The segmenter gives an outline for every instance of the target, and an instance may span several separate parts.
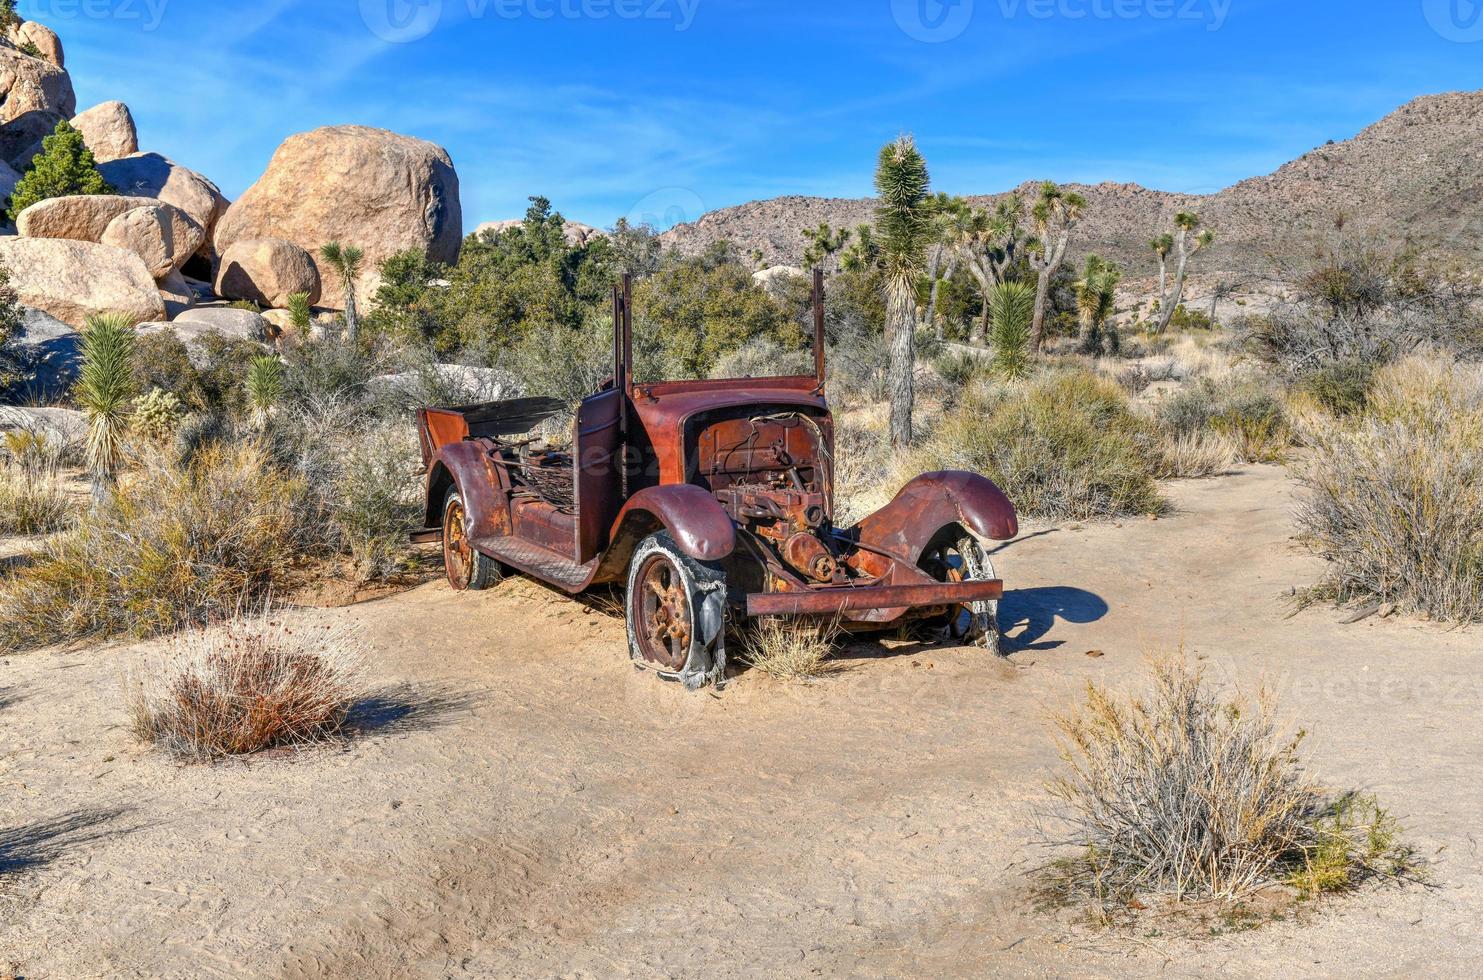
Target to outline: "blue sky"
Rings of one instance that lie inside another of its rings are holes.
[[[904,130],[914,133],[931,166],[936,190],[992,193],[1030,179],[1130,181],[1169,191],[1209,192],[1274,168],[1329,139],[1345,139],[1418,94],[1483,87],[1483,3],[1465,0],[1001,0],[640,0],[19,0],[22,15],[50,25],[62,36],[81,108],[115,97],[132,105],[144,144],[212,177],[233,198],[255,180],[284,136],[323,125],[359,122],[420,136],[448,147],[460,174],[466,225],[522,214],[528,195],[545,194],[570,218],[605,227],[624,214],[663,225],[726,205],[786,194],[867,196],[878,146]]]

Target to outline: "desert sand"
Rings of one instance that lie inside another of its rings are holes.
[[[1289,617],[1288,590],[1315,581],[1321,569],[1291,538],[1292,486],[1280,468],[1253,466],[1215,480],[1170,485],[1177,512],[1163,519],[1032,529],[995,558],[1012,591],[1003,604],[1011,654],[1001,661],[974,650],[866,642],[844,652],[845,671],[805,686],[742,673],[724,691],[689,694],[627,663],[622,621],[517,578],[486,594],[454,595],[442,581],[352,608],[291,615],[350,620],[363,629],[381,699],[360,713],[361,734],[334,744],[214,766],[183,766],[133,741],[120,699],[122,668],[138,649],[122,643],[0,660],[0,825],[12,862],[0,878],[0,966],[27,978],[158,977],[600,976],[1209,975],[1477,976],[1483,969],[1483,871],[1476,822],[1483,809],[1483,733],[1478,634],[1393,618],[1344,625],[1345,613],[1322,607]],[[1034,838],[1056,752],[1044,718],[1093,681],[1125,689],[1142,683],[1144,652],[1183,645],[1217,677],[1251,690],[1264,680],[1276,688],[1291,722],[1308,729],[1312,770],[1337,789],[1363,788],[1393,808],[1431,867],[1433,886],[1386,887],[1320,903],[1296,921],[1198,939],[1100,933],[1031,907],[1024,873],[1052,856]]]

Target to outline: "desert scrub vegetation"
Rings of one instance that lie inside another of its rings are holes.
[[[1220,694],[1183,655],[1151,660],[1151,686],[1146,694],[1127,698],[1090,684],[1083,705],[1052,718],[1064,768],[1048,786],[1053,802],[1047,814],[1045,842],[1073,852],[1037,871],[1037,883],[1048,902],[1085,907],[1104,923],[1154,898],[1175,902],[1238,899],[1266,886],[1283,885],[1297,898],[1351,889],[1371,880],[1414,876],[1418,861],[1401,841],[1398,823],[1371,798],[1326,795],[1307,777],[1300,751],[1304,734],[1283,731],[1274,698],[1265,690],[1254,702]]]
[[[1161,401],[1155,409],[1156,420],[1178,447],[1214,437],[1240,462],[1280,462],[1292,446],[1292,432],[1283,398],[1258,378],[1233,375],[1220,379],[1201,378]]]
[[[61,475],[64,447],[40,431],[18,430],[6,433],[0,443],[0,535],[37,535],[62,531],[71,524],[77,508],[68,495]]]
[[[146,636],[233,614],[244,600],[269,594],[286,583],[291,566],[304,550],[305,529],[296,518],[295,501],[300,492],[295,480],[272,465],[260,444],[208,445],[186,467],[153,457],[123,475],[115,488],[80,516],[75,532],[52,539],[34,564],[0,580],[0,650],[18,650],[98,636]]]
[[[744,632],[742,662],[774,679],[785,681],[807,681],[838,671],[839,665],[830,659],[842,636],[838,622],[830,620],[763,617],[749,623]]]
[[[1297,518],[1302,536],[1329,567],[1325,581],[1302,596],[1304,602],[1320,600],[1390,604],[1404,612],[1447,622],[1483,622],[1483,370],[1438,356],[1412,358],[1376,371],[1363,417],[1316,422],[1306,437],[1311,449],[1293,468],[1303,490]]]
[[[1055,520],[1078,520],[1161,512],[1167,508],[1153,483],[1159,457],[1149,425],[1133,412],[1125,393],[1114,383],[1082,370],[1046,374],[1016,385],[988,384],[971,387],[943,418],[911,460],[917,473],[933,469],[962,469],[983,473],[999,485],[1026,515]]]
[[[212,628],[188,630],[168,640],[158,652],[144,655],[130,665],[125,681],[125,696],[134,732],[141,739],[188,760],[207,761],[244,755],[279,746],[302,746],[327,739],[342,729],[354,705],[366,696],[361,645],[357,635],[344,626],[291,626],[267,609],[234,618]]]

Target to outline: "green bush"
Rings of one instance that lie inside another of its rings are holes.
[[[1303,378],[1299,388],[1312,396],[1326,411],[1339,416],[1355,415],[1363,412],[1367,404],[1369,389],[1375,370],[1375,364],[1358,361],[1339,361],[1319,368]]]
[[[1176,438],[1212,433],[1226,437],[1242,462],[1278,462],[1291,446],[1292,439],[1285,406],[1281,398],[1260,381],[1238,378],[1219,380],[1204,378],[1173,394],[1159,404],[1156,410],[1156,418],[1169,435]]]
[[[1132,413],[1127,397],[1116,384],[1083,371],[1048,375],[1011,387],[977,385],[947,414],[920,452],[915,468],[952,468],[980,472],[997,482],[1024,515],[1051,520],[1086,519],[1161,512],[1167,507],[1154,485],[1157,456],[1149,426]]]
[[[58,122],[54,133],[42,140],[42,152],[36,156],[27,172],[17,184],[12,194],[9,215],[12,222],[27,208],[41,201],[62,196],[110,194],[115,192],[98,171],[94,156],[86,146],[82,134],[63,119]]]

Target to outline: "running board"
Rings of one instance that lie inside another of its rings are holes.
[[[472,543],[479,551],[538,579],[554,584],[571,593],[581,592],[590,583],[598,564],[597,558],[586,564],[580,564],[569,558],[549,549],[517,537],[504,536],[476,539]]]

